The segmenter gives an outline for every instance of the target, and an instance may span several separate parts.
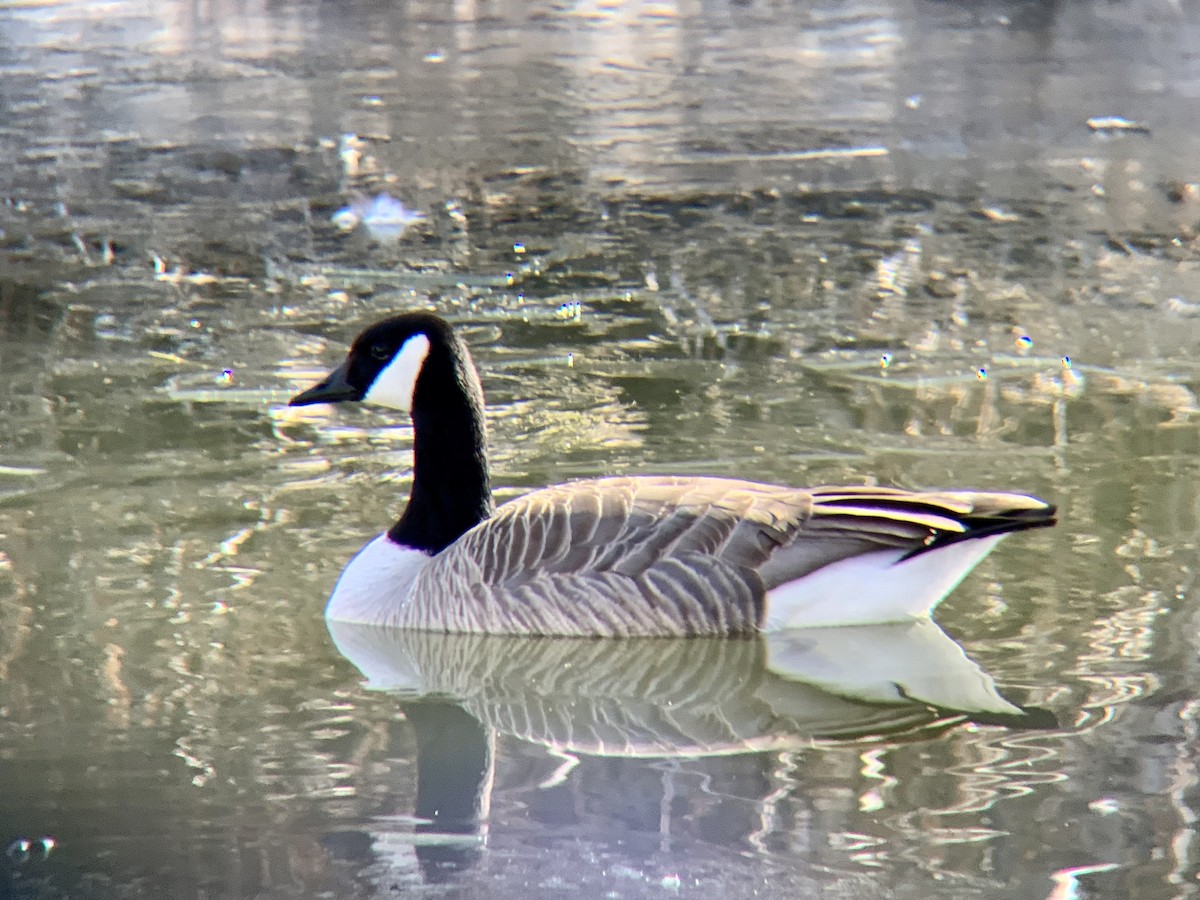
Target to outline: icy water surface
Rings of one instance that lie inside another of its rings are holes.
[[[457,3],[16,3],[0,5],[0,785],[0,896],[27,897],[1091,897],[1183,897],[1198,894],[1197,448],[1200,17],[1189,2]],[[647,643],[467,638],[326,628],[321,607],[344,561],[398,512],[408,485],[411,435],[405,423],[366,409],[286,408],[286,399],[338,360],[352,336],[384,311],[434,307],[464,328],[484,378],[497,491],[502,498],[567,477],[630,472],[706,473],[791,482],[1021,488],[1060,504],[1060,526],[1011,538],[923,625],[803,632],[768,639]]]

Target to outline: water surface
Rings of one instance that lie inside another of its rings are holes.
[[[485,896],[1176,897],[1197,894],[1197,462],[1197,201],[1200,19],[1187,3],[904,3],[386,4],[13,3],[0,16],[0,620],[0,870],[13,897]],[[1060,504],[1060,526],[1010,538],[936,613],[940,630],[637,647],[328,633],[320,610],[343,562],[397,513],[409,482],[411,435],[405,423],[366,409],[286,409],[286,399],[337,360],[354,333],[388,310],[433,307],[463,327],[483,375],[498,496],[575,476],[683,471],[791,482],[1022,488]],[[424,215],[395,241],[337,227],[331,216],[383,191]]]

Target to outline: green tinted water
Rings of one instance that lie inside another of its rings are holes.
[[[800,8],[695,5],[453,7],[15,4],[0,10],[0,375],[0,783],[0,869],[13,896],[243,897],[457,895],[962,897],[1189,896],[1195,893],[1197,524],[1196,317],[1196,18],[1187,7],[1152,3],[1036,6],[849,3]],[[640,651],[585,644],[329,636],[320,611],[343,562],[397,513],[407,487],[410,439],[406,424],[368,410],[286,409],[286,398],[339,358],[349,338],[385,311],[434,307],[465,328],[484,381],[498,495],[598,472],[690,472],[803,483],[854,482],[1025,489],[1061,504],[1059,527],[1010,539],[937,611],[945,636],[807,636],[791,646],[744,640]],[[425,214],[396,244],[338,230],[329,218],[355,197],[384,190]],[[1150,134],[1088,130],[1086,119],[1113,114],[1148,124]],[[991,691],[1034,712],[1005,715]]]

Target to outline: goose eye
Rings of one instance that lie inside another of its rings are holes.
[[[370,353],[373,358],[379,360],[385,360],[392,354],[388,346],[384,344],[374,344],[370,349]]]

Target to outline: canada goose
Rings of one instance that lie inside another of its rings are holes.
[[[804,626],[875,623],[923,617],[1009,532],[1054,524],[1055,507],[1028,495],[963,491],[918,492],[878,487],[848,486],[803,489],[715,477],[638,476],[583,480],[540,489],[494,509],[489,483],[482,389],[467,347],[446,321],[428,312],[409,312],[376,323],[357,336],[344,362],[321,382],[291,399],[290,405],[362,401],[408,412],[414,427],[412,488],[407,506],[394,526],[368,543],[344,569],[326,608],[327,618],[436,631],[575,636],[668,636],[735,634]]]

